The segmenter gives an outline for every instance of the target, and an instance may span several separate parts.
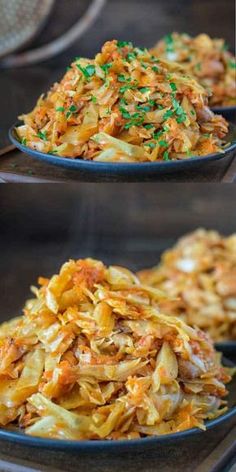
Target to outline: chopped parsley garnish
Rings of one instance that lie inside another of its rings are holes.
[[[121,98],[120,100],[120,104],[126,106],[127,104],[127,100],[126,102],[125,98]]]
[[[86,79],[88,79],[92,77],[94,74],[95,76],[96,69],[94,65],[89,65],[86,67],[85,68],[80,65],[82,64],[76,64],[76,65],[81,72],[82,72]]]
[[[192,110],[190,111],[191,115],[195,116],[195,112],[196,111]]]
[[[119,82],[120,82],[124,83],[128,81],[126,77],[122,74],[119,74],[117,78]]]
[[[141,62],[142,67],[146,70],[148,67],[144,62]]]
[[[144,55],[144,53],[148,53],[148,52],[147,48],[143,48],[139,47],[140,48],[135,48],[137,55]]]
[[[171,110],[167,110],[164,115],[163,118],[164,122],[165,121],[171,117],[173,116],[174,112]]]
[[[92,95],[91,100],[93,103],[97,103],[97,97],[93,96]]]
[[[71,113],[75,113],[77,111],[77,107],[75,105],[71,105],[69,109],[69,110]]]
[[[229,49],[229,45],[225,42],[222,47],[222,49],[223,51],[227,51]]]
[[[58,112],[64,112],[65,110],[65,108],[63,107],[57,107],[56,110]]]
[[[163,132],[163,130],[161,130],[153,134],[153,138],[156,140],[157,140],[162,136]]]
[[[137,57],[137,53],[133,52],[131,52],[127,54],[127,60],[131,62],[132,61],[136,59]]]
[[[231,61],[230,60],[228,64],[230,68],[235,69],[236,69],[236,62],[232,60]]]
[[[183,108],[180,104],[176,99],[173,99],[172,103],[173,103],[175,114],[176,112],[177,118],[177,123],[182,123],[186,120],[187,116]]]
[[[47,141],[47,135],[46,131],[39,131],[37,134],[38,137],[44,141]]]
[[[173,92],[176,92],[177,90],[176,84],[173,82],[172,83],[171,81],[170,86]]]
[[[157,57],[153,55],[151,55],[151,61],[153,62],[157,62],[158,64],[159,60],[158,58],[157,60]]]
[[[176,120],[178,124],[180,124],[186,121],[186,114],[184,114],[179,116],[178,116]]]
[[[121,114],[124,119],[129,120],[125,125],[124,127],[125,129],[129,129],[133,126],[139,126],[143,124],[144,119],[144,115],[140,113],[137,112],[137,113],[132,114],[127,110],[123,107],[121,105],[120,110]]]
[[[85,69],[87,73],[89,76],[90,77],[91,77],[95,74],[96,70],[95,66],[93,65],[88,65]]]
[[[123,118],[128,119],[130,119],[131,118],[131,114],[127,111],[129,110],[127,110],[121,106],[120,108],[120,112],[121,112]]]
[[[135,85],[126,85],[120,88],[120,93],[122,93],[122,94],[129,90],[135,89],[138,87]]]
[[[152,69],[153,71],[158,73],[159,72],[159,68],[157,66],[153,66]]]
[[[163,160],[165,161],[169,161],[170,160],[169,156],[169,152],[166,150],[163,155]]]
[[[101,68],[104,72],[105,74],[106,76],[109,70],[112,66],[114,64],[110,63],[109,63],[102,65]]]
[[[145,93],[151,90],[150,89],[149,87],[144,87],[139,90],[141,93]]]
[[[151,108],[149,106],[145,105],[138,105],[135,107],[139,110],[146,112],[150,112],[151,110]]]
[[[21,143],[23,146],[26,146],[27,142],[26,138],[24,138],[26,137],[22,138]]]
[[[145,143],[144,145],[152,149],[154,149],[156,147],[156,143],[151,142],[149,143]]]
[[[202,66],[201,67],[201,63],[197,63],[195,66],[195,70],[200,71]]]
[[[156,105],[156,101],[151,99],[147,102],[151,105],[150,106],[154,107]]]
[[[77,112],[77,107],[75,105],[71,105],[68,112],[66,114],[66,118],[70,119],[69,118],[73,115],[72,114]]]
[[[169,34],[165,36],[164,39],[166,46],[166,51],[169,52],[174,52],[174,42],[173,38],[171,34]]]
[[[145,124],[144,127],[148,130],[152,129],[153,127],[154,129],[154,125],[152,124]]]
[[[164,147],[168,147],[168,144],[166,140],[161,140],[158,142],[159,146]]]
[[[133,46],[132,42],[120,41],[118,41],[117,44],[118,48],[123,48],[127,46],[132,47],[133,47]]]
[[[144,116],[140,115],[138,116],[140,117],[134,116],[138,114],[134,114],[132,117],[132,118],[129,122],[125,124],[124,128],[128,130],[129,129],[133,126],[140,126],[142,125],[144,120]]]

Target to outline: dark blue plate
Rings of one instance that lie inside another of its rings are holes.
[[[203,166],[215,161],[231,156],[236,148],[236,126],[230,123],[230,130],[227,136],[226,140],[229,145],[223,152],[217,153],[202,157],[190,157],[185,160],[164,162],[140,163],[104,163],[92,161],[87,161],[83,159],[74,159],[59,157],[49,154],[47,154],[33,150],[21,144],[18,139],[15,128],[19,123],[10,128],[9,137],[12,143],[23,152],[35,158],[45,162],[51,164],[71,170],[77,171],[81,180],[88,180],[92,181],[96,180],[109,181],[144,181],[153,180],[162,174],[169,174],[175,172],[198,169]]]
[[[141,448],[150,449],[154,447],[162,446],[174,445],[176,441],[186,439],[196,435],[204,434],[204,432],[198,428],[193,428],[181,432],[152,437],[148,437],[134,440],[122,440],[106,441],[102,440],[78,441],[47,439],[29,436],[17,430],[4,429],[0,429],[0,440],[6,440],[15,443],[23,444],[30,446],[42,448],[62,450],[66,451],[71,450],[82,452],[87,452],[112,451],[119,453],[128,450],[140,451]],[[215,427],[223,424],[230,419],[236,416],[236,399],[235,395],[236,387],[236,377],[234,377],[230,384],[227,386],[229,393],[228,397],[227,397],[229,409],[225,414],[213,420],[207,421],[205,423],[206,429],[209,430]],[[223,358],[223,362],[225,366],[232,367],[235,365],[227,359]]]

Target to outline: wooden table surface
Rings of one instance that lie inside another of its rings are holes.
[[[1,301],[0,322],[19,313],[24,301],[29,295],[29,286],[36,283],[38,274],[48,276],[56,272],[62,262],[70,258],[92,257],[104,260],[108,264],[120,264],[135,270],[155,264],[164,250],[172,245],[179,236],[200,226],[216,229],[225,234],[229,234],[235,231],[235,187],[231,185],[222,185],[210,184],[206,186],[190,184],[184,188],[182,184],[164,185],[148,184],[79,184],[63,185],[30,185],[0,186],[0,243],[1,253],[0,276],[0,297]],[[171,446],[163,445],[150,450],[141,450],[116,454],[103,451],[96,454],[78,454],[36,449],[0,441],[0,470],[16,472],[25,472],[29,470],[95,472],[145,471],[182,472],[187,471],[212,472],[223,470],[219,464],[223,461],[230,467],[232,455],[235,451],[235,419],[213,430],[179,442]]]

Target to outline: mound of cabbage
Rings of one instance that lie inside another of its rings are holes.
[[[137,438],[149,435],[157,435],[181,431],[195,426],[204,429],[204,419],[216,417],[226,410],[225,403],[222,399],[227,393],[225,385],[231,378],[221,365],[211,343],[205,334],[188,326],[178,318],[167,316],[158,311],[157,306],[164,296],[160,291],[140,284],[136,276],[126,269],[114,266],[107,267],[98,261],[88,259],[75,261],[71,260],[63,265],[59,274],[49,279],[39,278],[40,288],[32,288],[35,297],[26,303],[24,315],[2,325],[0,331],[0,427],[15,426],[23,428],[26,434],[41,437],[75,440]]]

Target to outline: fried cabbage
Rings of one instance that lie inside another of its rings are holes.
[[[152,51],[157,57],[176,62],[182,66],[188,74],[190,74],[198,80],[200,84],[211,93],[209,104],[214,107],[221,106],[231,106],[236,105],[236,60],[232,53],[229,52],[226,42],[222,39],[213,39],[205,34],[201,34],[195,37],[191,37],[187,34],[172,33],[160,40]]]
[[[151,269],[142,271],[138,274],[142,282],[165,291],[170,299],[175,297],[175,301],[168,300],[162,301],[161,308],[165,313],[181,317],[184,321],[192,326],[196,326],[209,333],[214,341],[236,340],[236,233],[228,237],[223,237],[217,232],[200,229],[180,239],[174,247],[166,251],[162,257],[160,264]]]
[[[166,315],[158,310],[158,304],[167,296],[158,290],[142,285],[137,277],[126,269],[116,266],[106,267],[100,260],[71,260],[63,265],[59,273],[50,279],[39,278],[40,288],[33,287],[34,298],[26,302],[23,316],[3,324],[0,328],[0,424],[3,428],[17,426],[29,435],[50,438],[77,440],[94,439],[116,440],[125,438],[129,439],[181,431],[195,426],[204,429],[204,419],[216,417],[224,412],[227,407],[223,398],[227,393],[225,385],[231,378],[229,372],[222,367],[211,342],[204,333],[187,325],[179,318]]]
[[[32,112],[19,117],[25,123],[16,128],[17,135],[23,144],[35,150],[69,158],[78,158],[103,162],[149,162],[187,159],[193,156],[203,156],[224,150],[224,139],[228,131],[228,125],[224,118],[213,114],[208,107],[208,93],[195,79],[187,75],[178,65],[156,57],[147,50],[138,48],[129,43],[114,40],[106,43],[99,54],[93,59],[76,58],[60,82],[55,84],[45,97],[41,96]]]

